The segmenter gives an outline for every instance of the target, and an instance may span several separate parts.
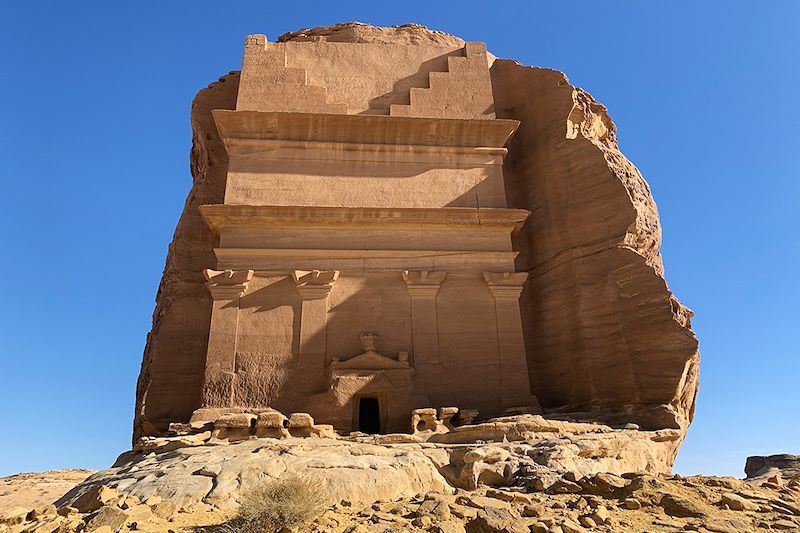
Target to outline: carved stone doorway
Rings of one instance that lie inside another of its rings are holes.
[[[380,403],[377,397],[360,397],[358,400],[358,430],[363,433],[372,434],[380,433],[381,429],[381,422]]]

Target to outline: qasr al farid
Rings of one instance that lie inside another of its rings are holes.
[[[456,425],[511,414],[555,413],[610,423],[633,423],[647,430],[675,429],[674,450],[691,419],[697,383],[698,346],[689,324],[691,313],[670,293],[662,276],[658,214],[645,181],[616,148],[614,128],[602,106],[564,80],[563,75],[494,58],[483,44],[432,32],[386,32],[355,27],[328,34],[292,33],[273,43],[260,34],[246,37],[241,71],[227,75],[199,93],[192,108],[194,185],[171,246],[139,380],[135,437],[164,435],[170,424],[250,418],[257,434],[259,412],[292,413],[337,432],[408,433],[437,422]]]
[[[746,479],[672,476],[673,463],[694,415],[699,382],[699,350],[689,311],[669,289],[660,256],[661,226],[651,190],[636,167],[621,153],[607,109],[560,72],[495,57],[488,46],[412,24],[388,27],[348,23],[291,32],[274,39],[260,34],[245,36],[242,63],[198,92],[191,106],[191,187],[168,252],[136,390],[132,449],[61,496],[52,511],[30,512],[14,524],[50,533],[144,531],[340,532],[537,533],[704,531],[719,532],[800,528],[800,459],[793,456],[751,457]]]

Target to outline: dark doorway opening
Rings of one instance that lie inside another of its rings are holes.
[[[359,402],[358,430],[368,434],[375,434],[380,433],[380,408],[378,398],[362,397]]]

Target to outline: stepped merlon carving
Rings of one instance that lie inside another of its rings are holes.
[[[236,111],[265,111],[334,114],[348,114],[347,103],[332,101],[327,86],[309,83],[309,73],[306,68],[290,67],[287,54],[292,51],[287,43],[269,43],[264,35],[251,35],[246,39],[242,71],[236,105]],[[432,71],[428,73],[428,87],[408,87],[408,104],[388,104],[390,116],[465,119],[495,119],[494,105],[487,52],[484,43],[466,43],[462,49],[453,52],[459,54],[446,56],[447,71]],[[372,109],[372,113],[379,114],[381,109]]]
[[[345,104],[329,103],[326,87],[309,85],[306,69],[287,67],[285,46],[281,44],[267,43],[265,35],[250,35],[246,39],[242,71],[236,106],[237,111],[275,111],[282,112],[301,111],[315,113],[345,114],[347,110]]]
[[[472,42],[465,44],[463,57],[455,56],[448,57],[448,72],[429,72],[429,88],[410,88],[410,105],[392,104],[390,111],[391,116],[453,118],[461,119],[470,118],[495,119],[494,100],[485,43]]]

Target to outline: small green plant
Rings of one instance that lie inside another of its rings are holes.
[[[259,483],[243,494],[239,510],[235,518],[225,526],[225,531],[235,531],[241,533],[275,533],[291,530],[309,523],[319,516],[327,505],[319,483],[293,476],[277,480]]]

